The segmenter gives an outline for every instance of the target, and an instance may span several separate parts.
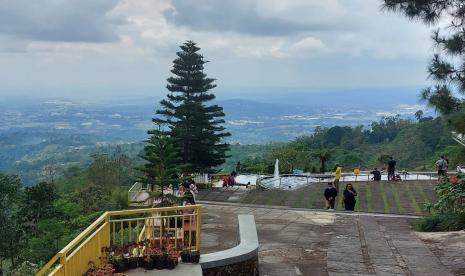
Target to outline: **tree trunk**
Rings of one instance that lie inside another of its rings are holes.
[[[325,173],[325,162],[326,162],[325,158],[320,158],[321,164],[320,172],[323,173]]]

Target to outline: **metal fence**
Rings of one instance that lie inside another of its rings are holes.
[[[283,189],[283,179],[286,178],[293,177],[301,179],[306,179],[305,184],[300,183],[299,187],[313,183],[331,182],[334,181],[334,174],[326,173],[328,174],[315,174],[305,173],[300,175],[286,174],[280,175],[279,178],[274,178],[274,176],[269,175],[257,179],[257,187],[268,189]],[[432,181],[438,179],[437,172],[427,171],[429,172],[415,172],[399,171],[394,174],[400,175],[401,181]],[[341,175],[340,182],[373,181],[373,175],[368,171],[363,171],[359,174],[349,173],[344,173]],[[387,180],[387,175],[386,171],[381,173],[382,180]]]
[[[162,243],[167,243],[173,246],[176,250],[181,251],[186,248],[193,250],[199,250],[201,242],[200,238],[201,224],[201,205],[192,205],[190,206],[183,206],[116,211],[106,212],[80,234],[64,248],[57,253],[46,265],[42,267],[36,275],[82,275],[87,271],[89,262],[99,264],[104,253],[102,248],[117,245],[124,245],[133,242],[137,242],[148,240],[158,243],[162,246]]]

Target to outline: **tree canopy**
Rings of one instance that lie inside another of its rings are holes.
[[[172,76],[167,79],[168,83],[167,88],[169,92],[165,99],[160,102],[162,108],[157,111],[158,117],[152,120],[156,123],[165,124],[169,126],[172,135],[181,150],[182,163],[191,165],[191,170],[195,172],[208,171],[212,168],[224,163],[229,145],[224,142],[224,138],[230,136],[223,126],[225,115],[222,108],[215,104],[208,105],[216,96],[208,91],[216,87],[215,79],[208,78],[204,71],[204,65],[209,61],[205,61],[202,55],[197,52],[201,49],[192,41],[188,41],[180,46],[181,51],[177,52],[177,58],[173,61]]]
[[[445,117],[453,128],[460,133],[465,133],[465,103],[463,95],[465,94],[465,8],[463,0],[384,0],[384,9],[391,11],[400,13],[412,19],[418,19],[429,25],[437,25],[441,19],[445,19],[449,22],[446,26],[437,29],[433,32],[432,38],[436,47],[437,51],[433,56],[428,67],[429,76],[436,84],[423,90],[421,95],[425,100]]]

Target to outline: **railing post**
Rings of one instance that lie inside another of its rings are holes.
[[[68,268],[66,264],[66,253],[58,253],[61,254],[60,257],[60,264],[62,265],[64,273],[64,275],[69,275]]]
[[[197,209],[196,226],[196,248],[199,252],[200,251],[201,241],[201,237],[200,233],[201,229],[201,206],[198,206]]]

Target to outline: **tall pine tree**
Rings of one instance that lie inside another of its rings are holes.
[[[198,52],[200,48],[192,41],[188,41],[180,46],[181,51],[177,52],[177,57],[173,62],[173,67],[171,72],[175,75],[167,79],[168,83],[167,88],[169,92],[166,99],[160,102],[162,108],[157,110],[158,118],[152,119],[156,123],[168,124],[171,130],[171,134],[175,139],[181,151],[182,163],[189,164],[192,172],[208,172],[214,167],[224,163],[229,145],[224,142],[224,138],[231,135],[223,127],[225,115],[221,106],[207,104],[215,98],[214,94],[208,92],[217,86],[214,83],[215,79],[210,78],[203,72],[206,61]]]
[[[465,19],[465,0],[384,0],[383,8],[387,10],[401,13],[411,19],[418,19],[429,25],[438,25],[438,29],[433,32],[432,38],[438,52],[434,54],[428,67],[429,76],[436,84],[432,87],[427,88],[422,91],[422,97],[446,119],[453,129],[460,133],[465,134]],[[438,24],[444,18],[446,25]]]

